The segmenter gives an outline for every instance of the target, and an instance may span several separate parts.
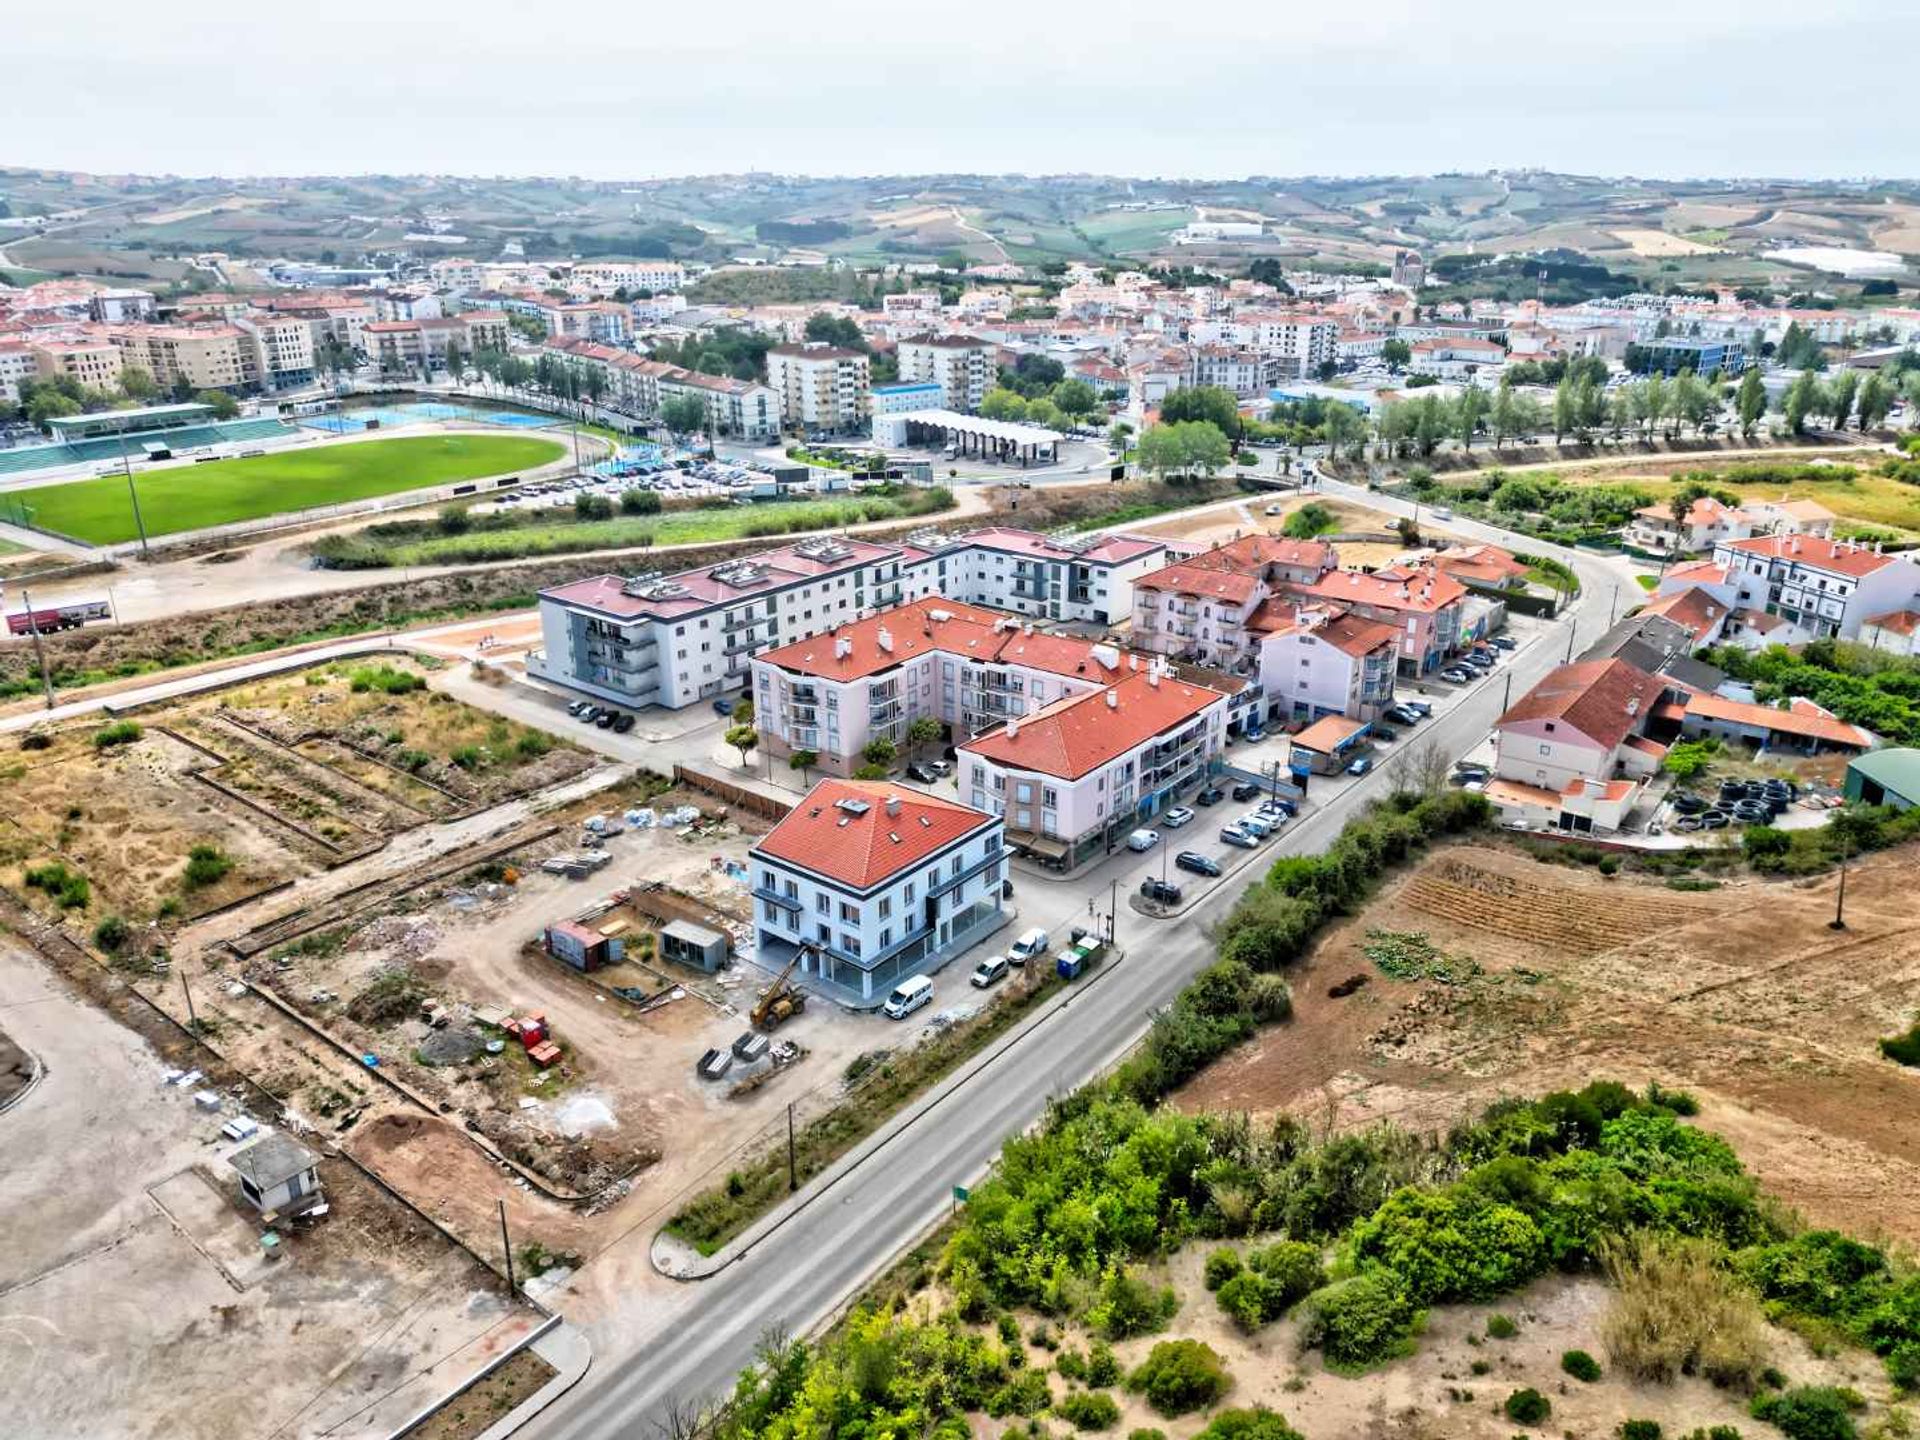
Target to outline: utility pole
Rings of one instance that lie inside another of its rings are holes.
[[[189,1027],[194,1033],[198,1034],[197,1018],[186,971],[183,964],[180,973],[183,991],[189,1013]]]
[[[1108,916],[1108,931],[1107,942],[1110,948],[1116,944],[1117,924],[1117,893],[1118,881],[1116,876],[1110,883],[1110,906]]]
[[[1567,651],[1565,663],[1571,663],[1573,658],[1575,639],[1577,632],[1577,621],[1570,622]]]
[[[21,593],[25,607],[29,631],[32,637],[41,675],[47,710],[53,709],[55,704],[49,669],[42,638],[34,613],[29,590],[23,588]]]
[[[508,1297],[512,1296],[516,1288],[512,1253],[510,1243],[504,1200],[500,1198],[497,1202],[499,1221],[505,1262]]]
[[[1848,928],[1844,919],[1844,904],[1850,846],[1843,840],[1841,856],[1840,874],[1837,894],[1835,915],[1828,928],[1837,931],[1843,931]]]
[[[144,560],[149,557],[148,541],[137,496],[137,491],[123,436],[119,444],[133,514],[140,542],[141,555]]]
[[[1503,700],[1501,709],[1503,716],[1510,708],[1510,701],[1512,678],[1512,673],[1509,669],[1504,676]]]
[[[789,1180],[789,1193],[797,1191],[797,1172],[795,1130],[795,1111],[793,1102],[789,1102],[787,1109],[787,1141]]]
[[[1616,581],[1610,599],[1609,616],[1609,628],[1614,623],[1620,586]]]

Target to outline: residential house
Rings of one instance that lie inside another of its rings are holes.
[[[1258,636],[1259,676],[1266,719],[1279,723],[1311,721],[1333,714],[1371,722],[1393,703],[1400,634],[1394,626],[1327,606],[1298,606],[1284,599],[1269,599],[1249,619],[1247,628]]]
[[[1367,618],[1393,625],[1399,633],[1401,670],[1404,675],[1425,675],[1438,669],[1460,648],[1466,589],[1460,582],[1430,564],[1399,564],[1367,574],[1348,570],[1333,571],[1312,584],[1294,586],[1294,592],[1303,599],[1333,603]]]
[[[1497,722],[1494,778],[1486,790],[1496,807],[1524,821],[1572,831],[1620,829],[1643,781],[1657,771],[1667,749],[1646,737],[1646,726],[1669,687],[1661,679],[1617,658],[1560,665],[1515,703]]]
[[[1656,553],[1695,555],[1705,553],[1723,541],[1745,539],[1757,530],[1755,518],[1744,509],[1729,506],[1711,496],[1696,497],[1685,515],[1676,519],[1670,507],[1661,504],[1638,508],[1622,535],[1627,544]]]
[[[1796,636],[1804,639],[1856,637],[1868,617],[1910,607],[1920,592],[1920,568],[1903,556],[1881,553],[1880,546],[1832,540],[1809,534],[1760,536],[1721,542],[1714,547],[1713,562],[1725,568],[1736,587],[1734,606],[1786,621]]]
[[[1808,755],[1837,750],[1867,750],[1875,743],[1871,732],[1843,721],[1807,697],[1792,697],[1785,706],[1765,705],[1697,691],[1686,696],[1680,731],[1687,740],[1711,738],[1728,743],[1744,743],[1762,751],[1787,750]]]
[[[763,968],[779,968],[798,956],[801,973],[833,998],[861,1008],[879,1004],[902,977],[933,972],[1005,924],[1008,918],[1002,898],[1007,862],[1002,821],[995,814],[891,784],[828,779],[821,782],[749,850],[748,866],[755,910],[756,959]]]

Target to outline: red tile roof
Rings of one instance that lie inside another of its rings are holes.
[[[1329,573],[1313,584],[1296,587],[1302,593],[1331,601],[1402,611],[1432,613],[1460,600],[1467,592],[1460,582],[1430,566],[1387,567],[1370,574],[1345,570]]]
[[[1690,630],[1696,644],[1704,642],[1725,620],[1729,610],[1708,591],[1698,586],[1657,597],[1643,606],[1642,614],[1659,616]]]
[[[1865,624],[1887,632],[1910,636],[1920,630],[1920,613],[1912,610],[1899,610],[1868,618]]]
[[[1210,567],[1189,559],[1136,578],[1135,590],[1166,591],[1243,604],[1259,593],[1262,583],[1256,576]]]
[[[1803,697],[1794,697],[1785,709],[1760,704],[1737,701],[1716,695],[1697,693],[1689,697],[1686,708],[1687,717],[1765,729],[1864,750],[1872,745],[1872,736],[1865,730],[1838,720],[1831,712]]]
[[[958,748],[1006,767],[1071,779],[1080,778],[1167,731],[1178,727],[1226,698],[1219,691],[1165,677],[1154,683],[1148,671],[1132,672],[1112,686],[1058,701],[1025,718],[966,742]]]
[[[1383,647],[1398,647],[1399,628],[1384,622],[1368,620],[1350,612],[1335,617],[1313,631],[1314,638],[1353,656],[1363,656]]]
[[[848,681],[878,674],[911,660],[939,651],[969,661],[1017,665],[1054,674],[1079,676],[1102,683],[1124,674],[1117,662],[1126,653],[1093,640],[1028,631],[1016,616],[931,596],[762,653],[756,659],[794,673],[835,681]],[[1110,669],[1100,663],[1094,653],[1104,648],[1117,663]]]
[[[884,883],[968,835],[998,823],[994,817],[959,803],[888,783],[824,779],[794,809],[752,848],[751,854],[781,860],[862,891]]]
[[[1872,573],[1896,561],[1896,556],[1877,554],[1870,548],[1857,543],[1837,542],[1809,534],[1769,536],[1726,542],[1729,548],[1740,554],[1780,559],[1834,573],[1858,577]]]
[[[1497,727],[1538,720],[1562,722],[1609,749],[1620,744],[1636,728],[1661,695],[1664,683],[1625,661],[1609,659],[1558,666],[1500,717]]]

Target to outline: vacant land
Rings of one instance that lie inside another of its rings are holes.
[[[286,1235],[279,1260],[262,1256],[259,1219],[243,1206],[218,1128],[255,1097],[217,1081],[221,1112],[202,1111],[190,1093],[163,1083],[167,1068],[209,1062],[177,1036],[154,1043],[77,996],[38,956],[0,946],[0,1009],[34,1017],[33,1046],[47,1064],[45,1080],[0,1119],[0,1135],[12,1155],[0,1217],[9,1237],[0,1271],[8,1316],[0,1366],[16,1432],[49,1440],[165,1440],[184,1435],[224,1440],[265,1435],[381,1437],[532,1327],[538,1315],[506,1300],[495,1278],[343,1162],[324,1158],[320,1171],[332,1214]],[[247,1356],[245,1381],[236,1380],[234,1356]]]
[[[1717,247],[1687,239],[1661,230],[1628,228],[1613,230],[1613,235],[1628,245],[1637,256],[1664,258],[1719,253]]]
[[[1740,479],[1738,467],[1690,464],[1644,475],[1627,468],[1598,478],[1602,483],[1621,483],[1645,488],[1653,495],[1655,504],[1662,504],[1687,480],[1680,478],[1690,471],[1705,470],[1713,477],[1701,483],[1734,491],[1744,500],[1813,499],[1844,520],[1920,533],[1920,488],[1862,467],[1853,477],[1793,482],[1789,485]]]
[[[1295,1022],[1266,1031],[1195,1079],[1178,1096],[1182,1109],[1289,1112],[1346,1128],[1388,1118],[1418,1129],[1447,1123],[1503,1095],[1581,1084],[1597,1076],[1682,1083],[1700,1094],[1704,1122],[1732,1140],[1764,1186],[1816,1222],[1920,1244],[1920,1136],[1911,1125],[1920,1077],[1881,1058],[1876,1040],[1907,1025],[1920,979],[1920,932],[1910,900],[1920,869],[1912,847],[1855,866],[1848,881],[1846,932],[1832,932],[1834,879],[1793,883],[1737,882],[1699,893],[1537,861],[1516,851],[1471,844],[1442,851],[1384,891],[1364,912],[1326,935],[1295,982]],[[1453,981],[1391,978],[1366,951],[1416,933],[1449,960]],[[1355,976],[1366,983],[1341,999],[1328,991]]]
[[[427,665],[397,656],[377,663],[332,665],[222,691],[115,722],[87,722],[52,728],[18,741],[0,769],[0,878],[31,902],[87,931],[115,916],[133,928],[109,949],[139,950],[160,940],[145,924],[198,915],[379,849],[397,834],[563,780],[589,767],[592,757],[562,740],[500,719],[426,688]]]
[[[534,437],[444,434],[314,446],[290,452],[166,469],[136,476],[141,518],[151,537],[540,467],[565,453],[559,442]],[[124,476],[113,475],[16,491],[12,498],[27,506],[33,525],[95,545],[133,540],[138,534]]]

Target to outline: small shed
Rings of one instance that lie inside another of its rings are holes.
[[[683,920],[675,920],[660,930],[660,956],[662,960],[678,962],[708,973],[716,972],[728,962],[730,947],[729,938],[724,933]]]
[[[317,1172],[317,1155],[284,1133],[270,1132],[231,1153],[227,1163],[239,1173],[242,1195],[264,1215],[304,1209],[320,1200],[321,1188]]]
[[[1844,794],[1849,801],[1874,805],[1885,805],[1904,811],[1920,804],[1920,748],[1893,747],[1867,753],[1849,763],[1845,778]]]
[[[1367,723],[1335,714],[1322,717],[1293,738],[1288,767],[1296,773],[1332,774],[1343,768],[1363,742],[1370,727]]]
[[[548,953],[579,970],[592,971],[621,959],[623,954],[623,941],[573,921],[561,921],[546,928],[543,939]]]

